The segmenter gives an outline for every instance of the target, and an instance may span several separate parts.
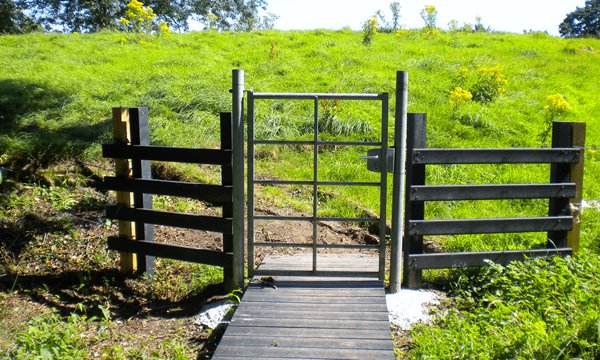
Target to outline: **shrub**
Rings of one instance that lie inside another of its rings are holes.
[[[472,100],[482,103],[492,102],[496,97],[505,92],[505,87],[508,82],[498,66],[488,67],[478,65],[476,71],[470,71],[468,68],[462,67],[458,69],[459,74],[456,81],[460,87],[469,91],[472,95]]]
[[[164,20],[157,24],[154,22],[156,15],[151,6],[146,6],[141,2],[137,0],[131,0],[127,5],[127,10],[124,17],[118,20],[118,22],[122,30],[140,34],[149,35],[154,33],[158,36],[162,36],[170,34],[171,31],[167,23]]]
[[[424,9],[420,12],[420,14],[422,18],[425,23],[425,25],[424,29],[428,29],[432,30],[437,28],[437,15],[438,13],[435,6],[431,5],[426,5]]]
[[[378,31],[377,30],[378,23],[376,18],[375,17],[371,17],[371,18],[363,23],[363,38],[362,43],[365,45],[370,45]]]
[[[76,315],[71,315],[65,323],[58,314],[51,314],[50,316],[35,318],[29,322],[27,330],[18,334],[16,338],[16,350],[11,354],[11,358],[22,359],[85,359],[85,353],[82,349],[84,348],[79,326],[83,320]]]
[[[539,259],[502,266],[494,264],[477,272],[462,272],[454,286],[452,295],[456,296],[456,308],[451,310],[434,326],[416,328],[412,334],[417,342],[413,358],[447,359],[597,359],[600,354],[599,332],[600,318],[600,279],[597,275],[600,264],[600,256],[583,253],[576,258]]]
[[[545,124],[543,132],[540,135],[540,140],[545,143],[550,133],[552,126],[552,122],[564,116],[573,111],[572,107],[566,100],[562,94],[556,93],[557,94],[550,95],[546,97],[546,102],[544,106],[545,116]]]
[[[458,108],[464,104],[470,101],[473,97],[472,93],[470,91],[466,90],[459,86],[456,86],[454,90],[450,93],[449,97],[449,101],[453,109],[454,108]]]
[[[490,102],[505,91],[504,87],[507,83],[507,80],[500,70],[499,66],[489,67],[478,66],[475,83],[470,88],[474,100],[483,103]]]

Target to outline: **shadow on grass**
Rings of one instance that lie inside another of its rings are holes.
[[[151,298],[138,289],[131,280],[135,280],[136,276],[125,276],[115,269],[106,269],[95,271],[68,271],[45,275],[34,275],[20,276],[10,273],[0,278],[0,291],[16,291],[29,297],[34,301],[53,308],[65,317],[84,308],[87,316],[103,317],[102,308],[110,305],[111,318],[124,320],[134,318],[142,318],[150,316],[169,319],[193,316],[198,313],[206,301],[212,297],[219,296],[225,294],[223,284],[207,284],[200,292],[193,294],[178,301],[173,301]]]
[[[56,120],[60,122],[64,107],[71,101],[71,94],[55,90],[47,84],[11,79],[0,80],[0,149],[0,153],[10,156],[3,165],[18,174],[17,179],[27,178],[38,169],[68,158],[78,158],[87,148],[110,138],[111,128],[111,118],[89,124],[82,122],[78,124],[64,124],[64,126],[46,126],[47,120]],[[32,120],[31,115],[41,113],[42,122]],[[110,109],[107,105],[106,113],[110,116]]]

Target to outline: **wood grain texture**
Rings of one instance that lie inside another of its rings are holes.
[[[362,359],[394,359],[394,355],[383,285],[377,278],[376,274],[372,277],[299,277],[281,276],[267,277],[255,276],[249,285],[214,355],[213,359]],[[320,263],[326,268],[337,268],[343,265],[350,271],[366,267],[377,268],[377,257],[357,254],[319,256]],[[295,256],[270,256],[265,259],[264,264],[274,269],[278,267],[310,264],[311,256]]]

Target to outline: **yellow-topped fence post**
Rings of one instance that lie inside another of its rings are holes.
[[[128,108],[112,108],[113,128],[113,132],[114,142],[129,143],[131,138],[130,127],[130,117]],[[137,263],[136,254],[123,252],[120,252],[120,270],[124,273],[132,273],[137,271]],[[132,161],[128,159],[115,159],[115,176],[121,178],[130,178],[132,175]],[[119,237],[135,240],[136,234],[135,227],[133,222],[118,220]],[[134,200],[133,193],[120,191],[116,193],[118,206],[133,207]]]

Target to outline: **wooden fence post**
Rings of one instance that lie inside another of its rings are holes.
[[[131,145],[150,145],[148,108],[143,107],[129,108],[129,123],[131,138]],[[132,168],[132,177],[139,179],[151,179],[151,163],[147,160],[133,160],[131,164]],[[136,236],[135,240],[154,241],[154,229],[152,224],[146,224],[138,220],[135,224],[135,232]],[[137,272],[144,273],[154,274],[155,260],[154,256],[140,255],[136,255],[137,265]],[[148,210],[152,209],[152,194],[145,194],[137,191],[134,195],[134,207]]]
[[[228,112],[220,113],[220,128],[221,150],[232,150],[232,113]],[[224,283],[226,291],[230,292],[238,288],[240,286],[234,280],[234,269],[233,256],[227,258],[223,267]],[[227,165],[221,165],[221,176],[222,186],[233,187],[233,178],[232,165],[231,162]],[[223,252],[232,254],[234,249],[233,246],[233,234],[223,234]],[[231,201],[223,203],[222,212],[222,218],[233,218],[233,205]]]
[[[573,249],[573,254],[577,253],[579,249],[580,231],[580,218],[582,210],[582,196],[584,167],[584,155],[586,131],[586,123],[582,122],[571,122],[571,143],[572,147],[579,147],[580,149],[579,161],[577,163],[571,164],[570,175],[571,173],[571,182],[576,183],[576,193],[575,197],[570,199],[570,210],[574,217],[573,227],[572,230],[567,233],[567,246]]]
[[[576,183],[576,196],[573,198],[565,198],[551,199],[549,203],[549,216],[572,215],[574,216],[573,228],[569,231],[554,231],[548,232],[548,248],[554,248],[569,247],[573,249],[573,253],[577,252],[579,245],[579,234],[580,230],[579,217],[581,210],[582,189],[583,181],[583,162],[584,158],[583,149],[585,145],[585,123],[560,122],[554,121],[552,129],[552,148],[566,148],[581,147],[580,151],[579,162],[571,164],[570,163],[552,164],[551,168],[550,183],[563,183],[572,182]]]
[[[114,143],[129,143],[131,138],[129,122],[130,118],[129,109],[125,108],[112,108],[113,128]],[[137,260],[136,254],[123,252],[120,252],[120,270],[124,273],[132,273],[137,271]],[[133,174],[131,161],[127,159],[115,159],[115,176],[121,178],[130,178]],[[136,233],[134,225],[132,222],[118,220],[119,238],[128,238],[134,241]],[[129,192],[116,192],[118,206],[126,207],[130,207],[134,204],[133,193]]]
[[[410,229],[409,220],[424,220],[424,201],[410,201],[410,187],[413,185],[425,185],[425,165],[413,165],[412,150],[416,148],[426,148],[426,114],[422,113],[407,113],[407,122],[406,158],[407,159],[406,172],[406,179],[405,202],[406,206],[405,215],[405,221],[403,241],[403,273],[402,286],[409,288],[419,288],[422,284],[422,270],[410,270],[409,254],[419,254],[423,252],[423,237],[419,235],[409,235]]]

